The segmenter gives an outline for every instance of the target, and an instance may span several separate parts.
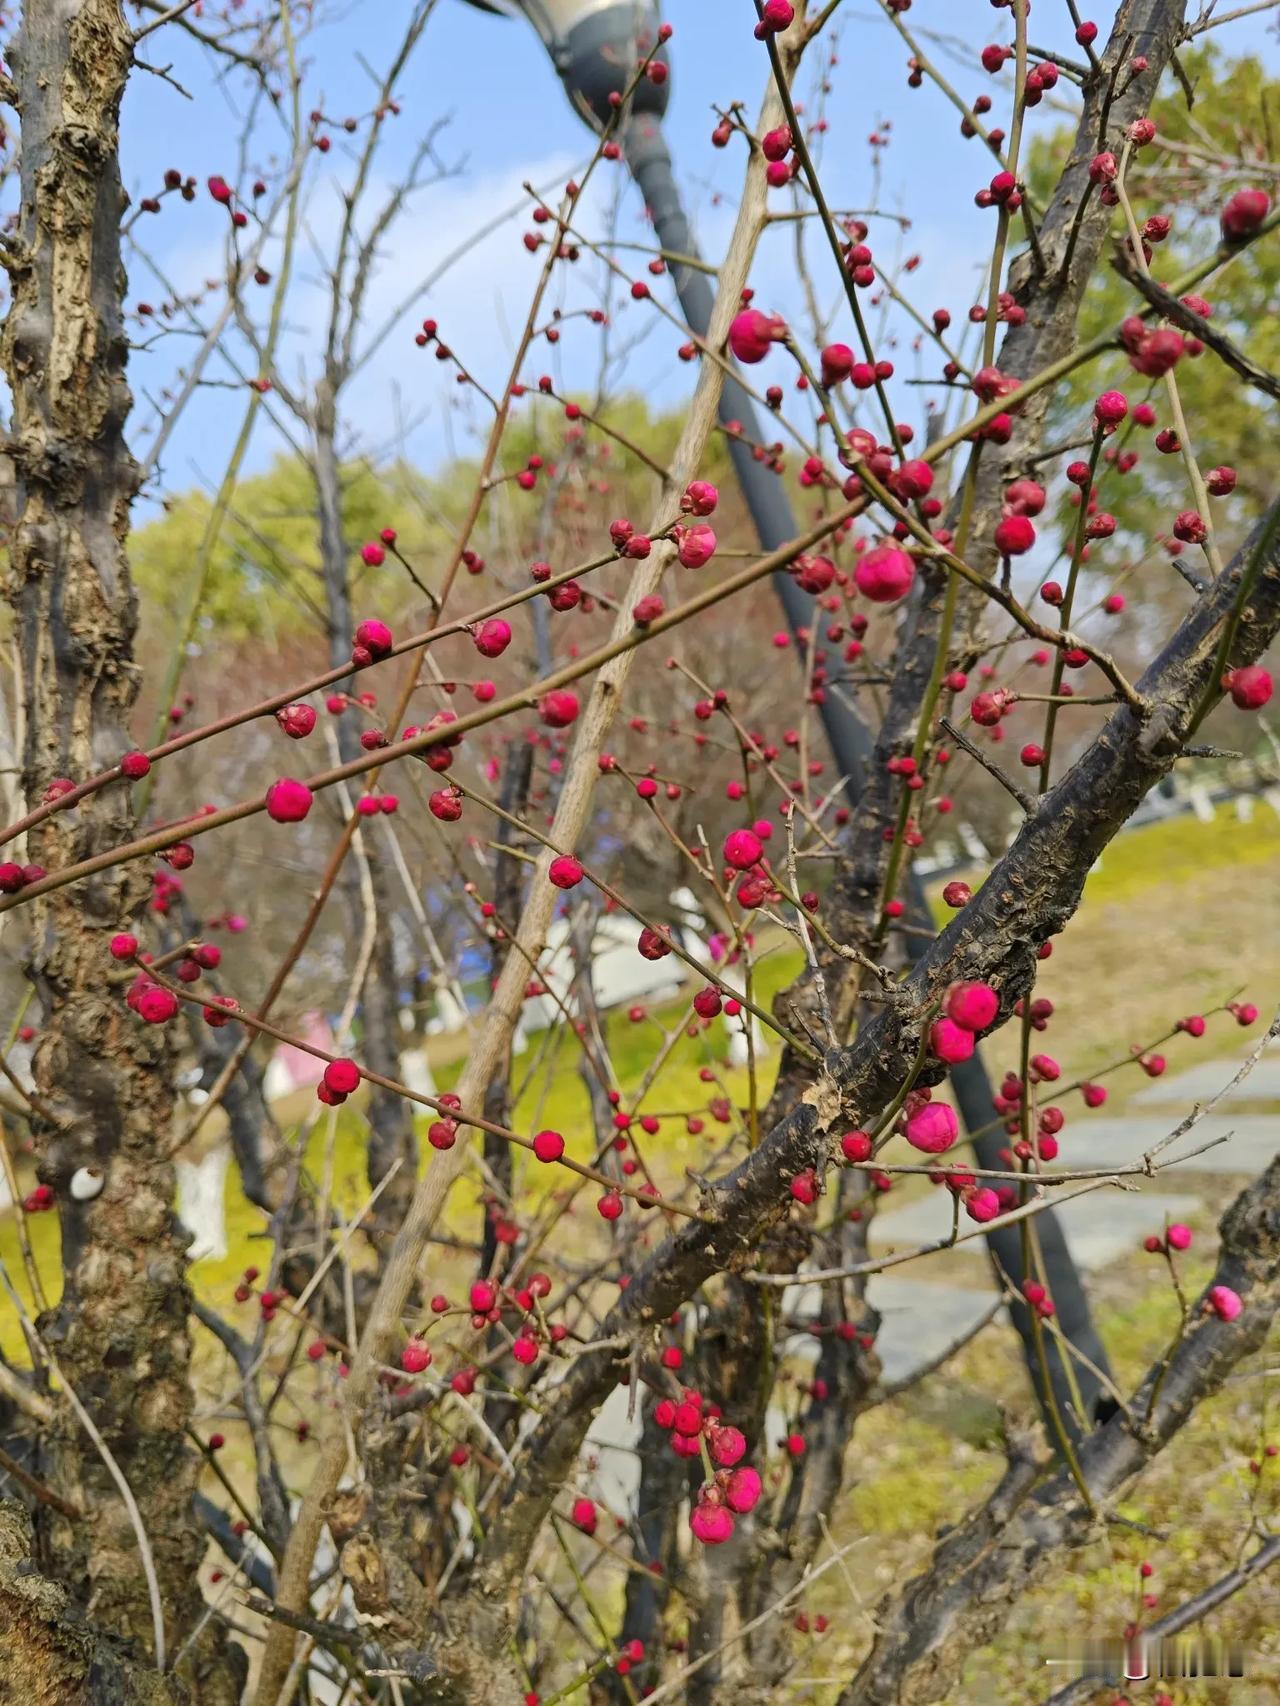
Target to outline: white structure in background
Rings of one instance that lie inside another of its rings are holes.
[[[433,1034],[439,1032],[452,1033],[464,1027],[468,1021],[468,1012],[449,986],[439,986],[436,990],[436,1016],[428,1022],[427,1031]]]
[[[640,927],[627,915],[602,912],[596,918],[592,942],[592,972],[597,1003],[604,1010],[641,1001],[664,1001],[680,994],[689,975],[683,961],[669,955],[658,961],[647,960],[636,951]],[[525,1001],[513,1040],[513,1052],[520,1055],[527,1048],[529,1035],[558,1023],[564,1011],[576,1012],[571,928],[566,918],[556,917],[548,928],[546,949],[539,963],[539,978],[550,993]],[[741,997],[745,991],[739,966],[725,963],[723,945],[716,937],[706,938],[707,922],[692,891],[683,887],[669,896],[683,944],[702,962],[716,968],[716,976],[725,989]],[[427,1028],[433,1034],[460,1030],[467,1022],[467,1015],[453,994],[441,989],[436,994],[436,1015]],[[733,1065],[745,1065],[748,1059],[748,1042],[744,1023],[727,1019],[730,1028],[728,1054]],[[759,1020],[752,1019],[752,1045],[758,1059],[767,1049]]]
[[[194,1239],[187,1256],[193,1262],[207,1256],[219,1259],[227,1255],[225,1212],[225,1182],[231,1155],[230,1145],[222,1144],[196,1161],[176,1159],[178,1218]]]
[[[726,962],[722,940],[719,936],[706,937],[707,922],[694,893],[686,886],[673,892],[669,899],[679,914],[682,942],[686,949],[705,964],[715,967],[718,980],[724,988],[741,998],[745,993],[745,980],[739,964]],[[753,1054],[758,1061],[767,1050],[759,1018],[750,1017],[750,1048],[745,1015],[738,1020],[726,1019],[725,1024],[731,1027],[728,1054],[729,1062],[736,1067],[746,1066]]]
[[[961,855],[975,864],[985,863],[990,856],[987,848],[970,823],[962,820],[950,823],[949,827],[958,839],[959,846],[949,838],[940,839],[932,848],[931,852],[913,861],[916,870],[922,876],[929,876],[940,870],[949,870],[958,863]]]
[[[224,1197],[226,1176],[231,1158],[231,1147],[225,1140],[206,1150],[197,1141],[190,1152],[175,1160],[177,1195],[176,1210],[178,1219],[193,1239],[187,1257],[193,1262],[207,1256],[222,1258],[228,1253]],[[197,1065],[182,1073],[175,1085],[180,1094],[179,1111],[185,1104],[197,1109],[208,1101],[208,1092],[200,1086],[202,1071]]]
[[[264,1081],[264,1095],[269,1104],[289,1095],[302,1088],[313,1088],[322,1078],[325,1065],[324,1060],[290,1044],[281,1044],[274,1052],[267,1066]],[[307,1013],[301,1020],[299,1030],[300,1039],[314,1047],[331,1053],[335,1051],[335,1041],[331,1027],[320,1013]]]
[[[416,1094],[433,1097],[438,1093],[425,1048],[417,1048],[402,1052],[400,1058],[403,1080],[407,1088]]]
[[[204,1153],[185,1156],[176,1160],[178,1218],[193,1237],[188,1260],[195,1261],[205,1257],[223,1258],[228,1250],[225,1216],[225,1183],[231,1156],[230,1145],[222,1143]],[[273,1053],[264,1074],[263,1092],[268,1105],[317,1084],[322,1077],[325,1061],[291,1044],[281,1044]],[[321,1014],[309,1012],[299,1023],[299,1037],[314,1047],[334,1052],[333,1032]],[[207,1098],[207,1091],[182,1083],[188,1101],[198,1108]]]
[[[28,1042],[17,1041],[6,1056],[6,1062],[12,1074],[26,1091],[32,1091],[36,1088],[32,1072],[33,1046]]]
[[[753,1055],[757,1063],[767,1051],[759,1019],[752,1015],[750,1019],[751,1038],[749,1047],[745,1018],[737,1021],[726,1021],[734,1026],[730,1035],[728,1058],[733,1067],[744,1067],[748,1065]],[[742,982],[735,968],[729,968],[720,980],[727,986],[734,989],[740,997],[744,992]]]
[[[1198,783],[1189,786],[1188,795],[1195,817],[1202,823],[1214,822],[1215,812],[1214,804],[1207,788]]]
[[[683,963],[669,955],[658,961],[648,961],[636,951],[640,927],[627,915],[601,913],[596,919],[592,942],[592,970],[596,1000],[602,1010],[641,1000],[663,1000],[678,994],[685,980]],[[547,929],[547,948],[539,964],[539,979],[551,993],[525,1001],[520,1025],[529,1032],[544,1029],[557,1022],[564,1010],[575,1011],[576,1002],[572,992],[574,969],[569,921],[557,917]]]

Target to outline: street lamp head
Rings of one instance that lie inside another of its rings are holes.
[[[639,58],[653,50],[659,21],[656,0],[467,0],[470,4],[488,12],[525,17],[539,34],[577,110],[590,122],[603,125],[613,113],[609,96],[621,93],[631,82]],[[656,83],[645,77],[632,95],[631,109],[635,113],[660,118],[665,111],[669,94],[669,79]],[[665,48],[654,56],[667,64]]]

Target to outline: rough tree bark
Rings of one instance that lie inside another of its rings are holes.
[[[1085,98],[1072,149],[1037,228],[1037,253],[1027,252],[1011,268],[1011,284],[1026,318],[1005,332],[996,358],[1003,374],[1027,378],[1063,356],[1075,338],[1081,305],[1113,220],[1089,184],[1088,164],[1101,147],[1113,144],[1133,118],[1145,112],[1180,35],[1186,0],[1124,0]],[[827,906],[828,925],[838,940],[868,947],[877,921],[901,798],[901,784],[888,762],[913,750],[942,631],[948,571],[925,564],[899,639],[887,714],[878,733]],[[824,1373],[830,1396],[813,1406],[806,1429],[811,1447],[795,1470],[785,1517],[763,1542],[774,1565],[744,1584],[743,1621],[800,1579],[823,1535],[817,1517],[827,1507],[857,1415],[867,1404],[867,1390],[845,1358],[829,1355]],[[992,537],[1007,484],[1041,448],[1051,393],[1047,389],[1016,415],[1009,444],[983,446],[977,470],[966,561],[989,575],[999,566]],[[757,1627],[745,1649],[724,1661],[730,1687],[742,1699],[767,1698],[791,1659],[784,1623],[773,1619]],[[821,975],[842,1036],[857,1016],[861,969],[818,945]],[[798,1032],[820,1024],[817,975],[807,968],[774,1004],[780,1018]],[[813,1081],[809,1064],[787,1049],[765,1120],[778,1125]],[[962,588],[961,615],[951,642],[956,659],[987,615],[981,593]],[[1060,1405],[1069,1386],[1055,1344],[1044,1353]],[[997,1133],[977,1145],[980,1164],[996,1165],[1004,1134]],[[1086,1368],[1074,1369],[1088,1407],[1099,1389]],[[1148,69],[1126,80],[1125,68],[1140,52]],[[1080,1348],[1104,1361],[1091,1328]],[[1032,1354],[1027,1363],[1043,1401],[1043,1377]],[[717,1397],[736,1408],[745,1395],[721,1388]],[[1091,1417],[1070,1418],[1071,1432],[1087,1431]],[[947,521],[955,528],[961,504],[956,500]]]
[[[0,1705],[81,1706],[174,1706],[174,1694],[159,1673],[139,1668],[120,1644],[97,1632],[78,1615],[64,1587],[38,1574],[33,1564],[33,1533],[27,1511],[11,1500],[0,1500],[0,1688]]]
[[[1015,1602],[1060,1562],[1063,1553],[1098,1531],[1070,1473],[1064,1469],[1042,1481],[1033,1463],[1015,1461],[990,1500],[944,1538],[924,1573],[877,1609],[878,1636],[872,1650],[838,1706],[926,1706],[949,1695],[970,1652],[995,1638]],[[1191,1325],[1163,1370],[1157,1362],[1130,1401],[1133,1422],[1121,1412],[1083,1443],[1079,1457],[1082,1477],[1096,1506],[1105,1506],[1160,1451],[1245,1355],[1262,1345],[1280,1304],[1280,1162],[1279,1158],[1236,1198],[1220,1222],[1220,1255],[1213,1283],[1230,1286],[1241,1295],[1244,1310],[1231,1324],[1193,1308]]]
[[[138,476],[123,435],[131,400],[126,381],[119,226],[125,203],[117,156],[118,111],[133,54],[119,0],[28,0],[4,96],[22,117],[21,213],[4,255],[13,294],[0,354],[12,392],[16,519],[10,541],[8,595],[14,608],[25,719],[24,787],[35,801],[55,778],[84,776],[114,763],[127,748],[126,723],[138,687],[132,647],[137,613],[123,545]],[[160,1034],[139,1025],[108,978],[107,936],[138,916],[151,890],[146,869],[126,866],[38,902],[32,921],[30,970],[44,1015],[33,1071],[43,1100],[59,1122],[34,1124],[39,1176],[57,1190],[63,1243],[64,1295],[40,1325],[134,1491],[153,1549],[171,1650],[201,1615],[196,1569],[204,1548],[191,1511],[197,1470],[182,1433],[192,1411],[185,1238],[172,1213],[174,1171],[163,1160],[174,1102]],[[44,1478],[94,1519],[77,1523],[41,1507],[39,1556],[101,1629],[151,1649],[153,1622],[135,1536],[116,1486],[70,1411],[61,1408],[45,1442]],[[104,788],[72,813],[51,815],[30,836],[26,858],[52,868],[119,843],[135,831],[128,789]],[[231,1703],[238,1692],[221,1633],[212,1623],[187,1655],[203,1701]],[[73,1202],[66,1187],[74,1170],[90,1164],[105,1171],[105,1189],[90,1203]]]
[[[609,1346],[621,1334],[641,1341],[715,1273],[748,1271],[755,1265],[762,1238],[788,1213],[788,1181],[804,1168],[825,1169],[841,1128],[871,1123],[911,1072],[923,1033],[946,987],[962,979],[989,981],[1000,991],[1002,1023],[1033,982],[1039,946],[1063,928],[1079,904],[1088,871],[1102,850],[1175,761],[1206,697],[1220,695],[1219,652],[1225,627],[1239,614],[1227,662],[1233,668],[1260,657],[1280,630],[1280,504],[1276,505],[1138,683],[1146,714],[1119,708],[1079,760],[1044,797],[980,891],[933,943],[900,988],[900,997],[868,1023],[850,1047],[831,1051],[798,1105],[735,1170],[705,1191],[701,1207],[711,1220],[691,1223],[669,1237],[639,1271],[599,1327],[598,1338]],[[545,1394],[542,1415],[526,1446],[526,1467],[512,1482],[504,1506],[492,1519],[477,1561],[474,1592],[484,1599],[505,1596],[523,1572],[538,1531],[579,1450],[595,1409],[616,1384],[627,1362],[612,1348],[578,1356],[561,1381]],[[941,1078],[940,1067],[925,1069],[924,1081]]]

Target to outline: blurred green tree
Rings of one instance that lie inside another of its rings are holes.
[[[1280,112],[1280,82],[1257,57],[1227,59],[1208,44],[1181,57],[1191,97],[1177,90],[1156,103],[1150,115],[1158,126],[1155,141],[1131,156],[1126,181],[1138,221],[1165,214],[1172,222],[1169,238],[1154,249],[1150,268],[1158,281],[1169,284],[1211,254],[1216,212],[1238,187],[1261,187],[1275,198],[1280,175],[1274,119]],[[1149,400],[1157,416],[1155,429],[1127,424],[1111,443],[1113,452],[1137,451],[1138,461],[1122,475],[1113,458],[1099,480],[1099,501],[1120,523],[1116,546],[1167,532],[1177,511],[1192,504],[1182,459],[1155,449],[1155,432],[1170,424],[1163,381],[1140,377],[1120,352],[1076,373],[1055,395],[1056,427],[1047,442],[1062,443],[1092,396],[1112,383],[1125,391],[1133,404]],[[1257,445],[1276,432],[1276,406],[1207,351],[1178,365],[1175,373],[1202,472],[1224,463],[1238,469],[1239,482],[1233,497],[1214,499],[1214,524],[1228,555],[1271,492]],[[1216,274],[1207,290],[1214,324],[1272,373],[1280,369],[1280,245],[1273,240],[1251,244]],[[1082,340],[1098,335],[1134,311],[1134,291],[1113,267],[1101,268],[1087,295],[1081,321]],[[1037,141],[1027,175],[1034,199],[1042,199],[1056,178],[1069,139],[1066,130]],[[1132,603],[1144,600],[1141,576],[1125,584]],[[1106,552],[1108,572],[1124,566],[1119,549]],[[1124,242],[1123,216],[1116,212],[1115,243]],[[1167,594],[1169,582],[1161,575],[1155,596]],[[1064,496],[1064,521],[1072,513]]]

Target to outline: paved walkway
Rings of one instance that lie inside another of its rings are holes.
[[[1195,1173],[1253,1174],[1265,1168],[1280,1145],[1280,1116],[1258,1111],[1271,1103],[1280,1104],[1280,1047],[1269,1051],[1235,1092],[1167,1152],[1173,1156],[1230,1132],[1230,1142],[1164,1170],[1135,1192],[1107,1189],[1065,1203],[1058,1209],[1073,1255],[1086,1274],[1137,1250],[1146,1235],[1161,1232],[1167,1220],[1190,1220],[1200,1209]],[[951,1264],[944,1280],[929,1259],[870,1277],[867,1297],[883,1317],[878,1346],[887,1384],[897,1384],[938,1359],[992,1317],[993,1290],[984,1242],[976,1238],[945,1259]],[[1132,1100],[1133,1116],[1091,1115],[1076,1105],[1064,1135],[1061,1160],[1065,1167],[1117,1166],[1136,1159],[1169,1134],[1192,1109],[1222,1089],[1238,1071],[1246,1051],[1237,1057],[1206,1059],[1147,1084]],[[614,1510],[633,1509],[638,1489],[639,1417],[627,1418],[629,1394],[619,1387],[606,1402],[587,1435],[595,1460],[595,1488]],[[947,1236],[951,1223],[950,1199],[943,1190],[937,1190],[875,1216],[869,1243],[874,1255],[912,1247]],[[787,1315],[798,1319],[817,1312],[818,1287],[801,1285],[786,1290],[782,1304]],[[797,1334],[789,1348],[800,1357],[816,1357],[816,1343]],[[772,1418],[771,1436],[781,1432],[781,1416]],[[1007,1316],[1002,1309],[994,1318],[1007,1332]]]
[[[1147,1235],[1161,1232],[1166,1220],[1191,1220],[1201,1208],[1196,1173],[1256,1175],[1268,1165],[1280,1147],[1280,1115],[1258,1111],[1267,1104],[1280,1104],[1280,1047],[1273,1046],[1229,1096],[1160,1157],[1175,1161],[1135,1192],[1107,1189],[1062,1204],[1058,1212],[1075,1260],[1088,1274],[1137,1249]],[[991,1293],[984,1243],[974,1239],[947,1260],[972,1272],[944,1286],[929,1278],[929,1262],[871,1277],[869,1298],[884,1314],[879,1346],[888,1379],[895,1381],[934,1360],[988,1315]],[[1129,1164],[1159,1143],[1193,1110],[1225,1087],[1242,1066],[1247,1050],[1238,1056],[1206,1059],[1153,1081],[1132,1098],[1133,1115],[1093,1115],[1076,1108],[1064,1132],[1060,1165],[1087,1168]],[[873,1255],[905,1249],[947,1236],[952,1214],[948,1194],[938,1190],[875,1216],[870,1236]],[[1186,1154],[1218,1136],[1229,1140],[1198,1156]]]
[[[1099,1269],[1136,1248],[1148,1234],[1162,1231],[1166,1214],[1172,1221],[1193,1215],[1197,1206],[1195,1197],[1146,1185],[1139,1193],[1109,1189],[1070,1200],[1057,1209],[1076,1263],[1086,1271]],[[875,1219],[870,1240],[873,1254],[905,1249],[948,1236],[952,1218],[949,1195],[939,1190]],[[985,1243],[974,1239],[960,1249],[985,1264]],[[969,1230],[972,1223],[962,1216],[962,1230]],[[922,1274],[927,1264],[927,1257],[921,1264]]]

